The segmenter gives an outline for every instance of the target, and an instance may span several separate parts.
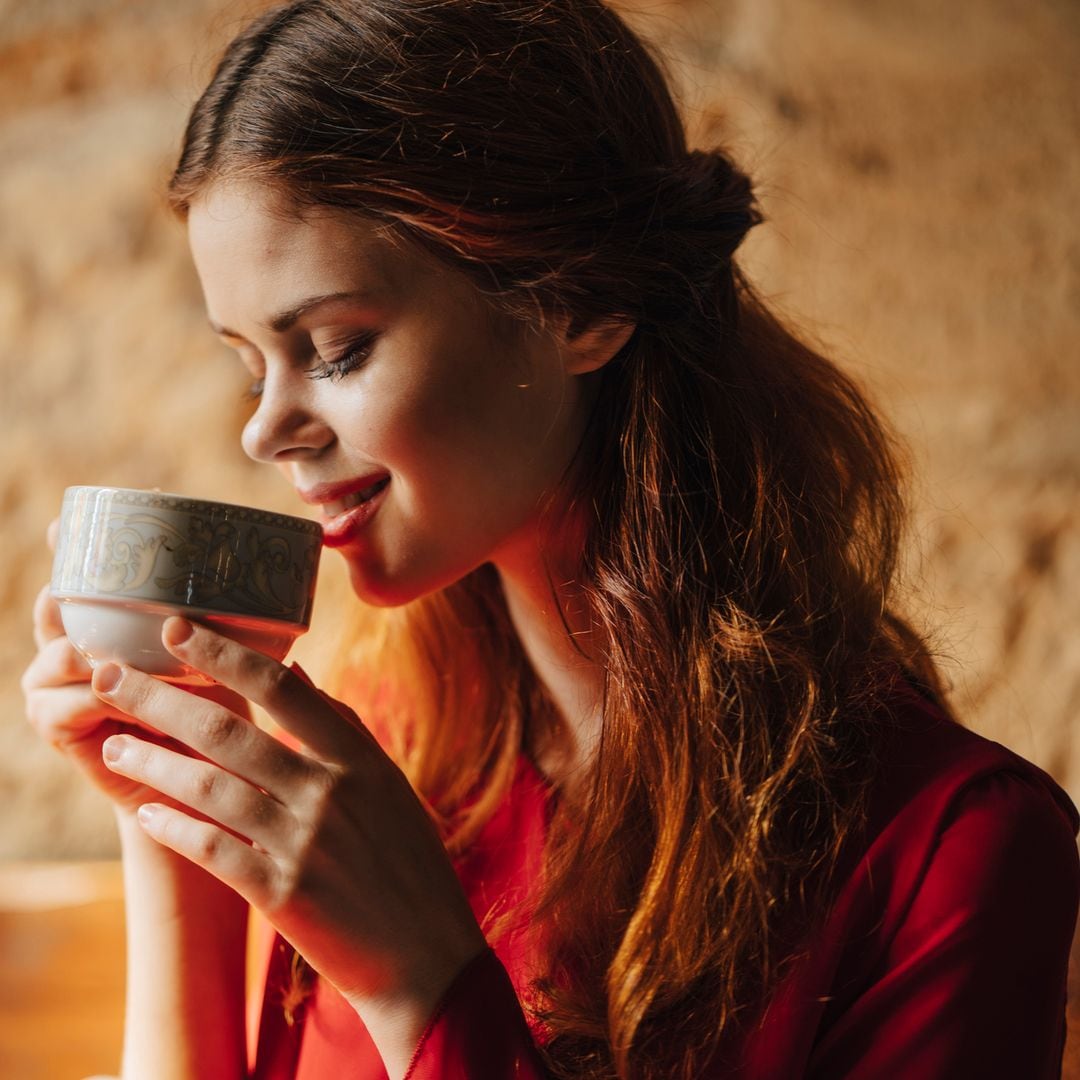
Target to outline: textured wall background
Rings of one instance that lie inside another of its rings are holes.
[[[1080,747],[1071,724],[1080,707],[1080,362],[1080,219],[1074,209],[1080,182],[1080,7],[1063,0],[672,0],[635,3],[632,18],[668,52],[696,142],[722,141],[756,177],[768,221],[746,245],[746,262],[759,285],[867,383],[911,445],[918,476],[916,528],[911,551],[912,607],[935,634],[965,722],[1046,767],[1080,802]],[[50,566],[42,535],[69,483],[144,486],[296,510],[289,491],[247,463],[237,445],[244,377],[209,332],[180,229],[163,209],[161,194],[186,112],[218,47],[242,19],[224,0],[0,0],[0,504],[6,572],[0,580],[0,857],[94,856],[115,851],[109,811],[24,724],[17,677],[31,657],[28,612]],[[298,655],[317,672],[318,639],[333,636],[343,579],[329,558],[313,634]]]

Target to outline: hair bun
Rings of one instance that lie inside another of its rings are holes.
[[[700,241],[723,259],[730,259],[752,227],[761,223],[763,217],[756,203],[751,181],[722,151],[696,149],[688,152],[670,171],[666,227],[698,234]]]
[[[750,229],[764,219],[756,204],[750,179],[720,150],[692,150],[651,173],[650,181],[621,203],[622,217],[636,234],[634,253],[646,268],[652,287],[640,297],[644,319],[659,324],[683,320],[688,307],[704,313],[715,309],[714,289],[718,281],[733,274],[732,257]]]

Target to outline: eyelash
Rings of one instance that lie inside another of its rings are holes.
[[[320,361],[305,370],[306,377],[313,380],[323,379],[340,380],[363,365],[369,357],[375,341],[375,334],[363,336],[341,355],[331,360]],[[265,379],[257,379],[250,385],[245,394],[245,398],[249,400],[259,399],[263,391]]]

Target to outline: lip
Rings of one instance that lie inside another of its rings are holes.
[[[307,489],[296,489],[302,501],[310,505],[319,505],[344,499],[353,494],[371,486],[381,480],[389,477],[389,473],[383,470],[345,481],[322,483]]]
[[[383,478],[387,481],[381,489],[364,502],[349,508],[331,517],[322,516],[323,542],[324,546],[331,549],[344,547],[355,542],[377,512],[390,485],[388,476]],[[349,491],[338,492],[337,497],[341,498],[358,490],[354,483]],[[370,486],[375,480],[361,484],[360,489]]]

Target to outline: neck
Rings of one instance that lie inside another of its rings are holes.
[[[564,722],[567,737],[548,747],[530,746],[539,769],[556,785],[565,785],[590,758],[600,733],[604,669],[594,658],[595,641],[579,584],[571,576],[547,571],[537,544],[529,552],[496,562],[510,617],[531,665]]]

